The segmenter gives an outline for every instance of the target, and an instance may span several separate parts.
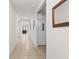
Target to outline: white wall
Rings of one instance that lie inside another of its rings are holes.
[[[38,45],[46,45],[46,16],[41,14],[40,15],[39,13],[37,17],[39,18],[37,18],[38,22],[37,26],[38,24],[37,28],[38,26],[37,31],[37,36],[38,34],[37,38],[38,36],[37,42],[38,40]],[[44,31],[42,31],[42,24],[44,24]]]
[[[33,43],[37,48],[37,17],[38,16],[34,15],[31,20],[31,27],[30,34],[30,38],[33,42]],[[35,26],[33,30],[33,27],[33,20],[35,20]]]
[[[68,58],[69,56],[69,28],[67,27],[63,27],[53,28],[52,25],[52,7],[58,2],[60,1],[58,0],[46,0],[47,2],[47,10],[46,8],[47,12],[47,13],[46,17],[47,15],[46,20],[46,29],[47,35],[46,33],[47,41],[47,59],[70,59]]]
[[[10,17],[9,20],[9,54],[11,54],[11,53],[15,47],[18,41],[17,36],[17,15],[12,5],[10,3],[9,8],[9,14],[10,12],[9,17]]]

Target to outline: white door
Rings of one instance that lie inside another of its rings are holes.
[[[38,28],[38,45],[46,45],[46,24],[44,23],[39,23]]]

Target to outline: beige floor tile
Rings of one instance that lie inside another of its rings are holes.
[[[39,59],[39,57],[37,56],[30,56],[29,59]]]
[[[23,40],[21,37],[21,40],[17,45],[14,50],[12,54],[11,54],[9,59],[46,59],[46,47],[44,46],[35,47],[31,41],[32,40],[28,39],[28,35],[25,39],[23,35]]]

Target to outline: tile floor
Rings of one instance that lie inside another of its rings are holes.
[[[28,39],[28,36],[24,37],[26,38],[23,37],[17,45],[14,50],[12,54],[11,54],[9,59],[46,59],[46,46],[43,46],[35,47],[31,41],[31,40]]]

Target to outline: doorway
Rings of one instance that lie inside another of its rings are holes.
[[[40,7],[39,11],[37,12],[37,16],[38,22],[37,29],[38,41],[38,46],[41,45],[45,45],[46,47],[46,1],[44,1],[42,5]]]

